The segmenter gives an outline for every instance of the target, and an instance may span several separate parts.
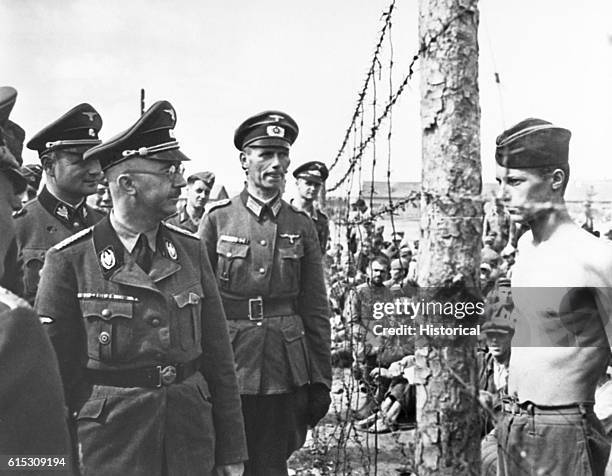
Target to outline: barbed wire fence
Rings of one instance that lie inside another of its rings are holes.
[[[338,151],[329,164],[330,179],[336,178],[326,192],[338,195],[332,213],[337,225],[335,231],[336,243],[345,243],[348,251],[351,231],[357,241],[364,242],[364,226],[385,218],[389,220],[393,239],[397,237],[396,218],[399,213],[420,206],[422,195],[420,190],[410,190],[399,197],[395,196],[392,185],[393,163],[393,114],[403,94],[408,90],[417,70],[418,61],[458,17],[452,18],[440,28],[439,32],[420,45],[402,73],[398,73],[393,37],[393,24],[401,10],[396,7],[395,0],[391,1],[379,19],[382,23],[366,74],[348,125],[343,135]],[[308,450],[311,456],[307,472],[299,472],[295,474],[373,475],[393,473],[403,475],[413,475],[414,449],[412,438],[403,431],[392,431],[386,439],[384,451],[393,455],[394,471],[385,466],[382,470],[380,439],[375,420],[373,432],[361,431],[356,427],[356,408],[369,397],[360,382],[349,369],[336,369],[333,410],[327,417],[323,425],[315,430]],[[346,315],[338,317],[344,324],[344,333],[336,343],[350,356],[354,355],[355,336]],[[380,152],[386,148],[386,169],[385,198],[375,186],[376,168],[379,164]],[[480,402],[478,389],[460,381],[466,395],[474,399],[488,418],[495,419],[493,411]],[[348,252],[341,274],[346,278],[356,265],[352,253]],[[362,179],[367,166],[370,180],[369,190],[363,190]],[[427,193],[427,200],[446,201],[449,197],[434,197]],[[374,209],[376,194],[385,203]],[[500,86],[499,74],[495,71],[495,83]],[[471,199],[484,201],[482,195]],[[379,104],[380,98],[385,98],[385,103]],[[351,306],[345,302],[344,307]]]
[[[336,222],[336,242],[348,242],[348,232],[354,232],[356,241],[363,243],[365,239],[364,225],[383,217],[390,217],[393,236],[397,233],[394,218],[398,211],[418,206],[421,194],[415,192],[394,201],[391,184],[392,166],[393,111],[415,73],[415,67],[419,57],[435,39],[424,45],[412,56],[406,72],[402,77],[397,71],[393,39],[393,19],[397,13],[396,2],[392,0],[380,18],[382,24],[350,121],[344,133],[337,153],[329,165],[330,177],[336,177],[334,184],[326,190],[340,197],[335,203],[333,218]],[[356,427],[356,409],[374,395],[368,395],[363,386],[350,369],[336,369],[334,391],[334,407],[324,424],[315,431],[308,450],[312,459],[307,465],[310,470],[296,474],[370,475],[387,474],[393,470],[381,469],[381,441],[374,422],[374,432],[362,431]],[[386,452],[393,455],[393,464],[410,466],[413,455],[410,439],[398,432],[392,432],[390,437],[385,437]],[[374,209],[375,196],[380,192],[375,189],[376,168],[384,154],[386,161],[386,205]],[[355,352],[353,329],[344,316],[344,333],[337,343],[351,357]],[[348,275],[355,264],[349,251],[343,274]],[[362,178],[366,172],[371,183],[368,190],[362,190]],[[365,204],[361,210],[351,210],[352,200]],[[396,75],[400,81],[393,80]]]

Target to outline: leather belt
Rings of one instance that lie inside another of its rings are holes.
[[[557,415],[584,414],[593,413],[594,402],[574,403],[565,405],[551,406],[536,405],[529,401],[520,403],[518,401],[511,399],[502,399],[502,405],[503,411],[507,413],[514,414],[534,415],[535,414]]]
[[[102,385],[120,387],[132,387],[159,388],[183,381],[199,370],[199,358],[186,363],[166,364],[149,367],[132,369],[118,370],[106,370],[84,369],[84,375],[88,382],[95,385]]]
[[[224,298],[223,301],[224,310],[228,320],[244,320],[259,321],[265,318],[284,316],[295,314],[295,305],[293,299],[265,299],[260,296],[244,300],[233,300]]]

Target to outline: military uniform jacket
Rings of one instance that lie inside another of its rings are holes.
[[[169,225],[160,224],[150,273],[146,273],[137,265],[118,238],[107,217],[95,226],[72,237],[48,251],[36,302],[37,312],[46,326],[57,354],[69,404],[75,418],[83,467],[96,475],[160,475],[164,451],[169,474],[192,475],[209,474],[213,463],[225,464],[243,461],[247,457],[236,377],[224,313],[207,256],[197,237]],[[158,388],[128,388],[88,384],[82,376],[83,369],[119,370],[189,362],[200,358],[200,370],[181,382]]]
[[[315,207],[312,214],[304,212],[310,216],[314,223],[322,254],[325,256],[326,251],[330,233],[329,228],[329,220],[326,214],[322,212],[322,211]],[[293,200],[291,203],[293,204]]]
[[[83,202],[81,206],[75,209],[70,207],[52,195],[45,186],[37,198],[27,203],[21,211],[17,213],[15,218],[17,244],[19,256],[19,262],[22,269],[24,297],[30,304],[34,303],[40,277],[40,272],[43,266],[47,250],[72,235],[98,222],[104,215]]]
[[[73,475],[70,457],[70,442],[66,420],[67,413],[57,360],[50,343],[36,315],[26,302],[0,287],[0,454],[5,455],[55,456],[64,458],[64,464],[56,467],[52,474],[65,475]],[[9,473],[13,475],[35,475],[49,474],[49,470],[16,472],[14,467]]]
[[[240,195],[215,204],[204,217],[200,227],[200,234],[209,254],[224,303],[240,302],[261,296],[265,313],[267,299],[288,300],[295,302],[295,314],[265,318],[260,322],[249,321],[246,316],[234,316],[227,310],[229,331],[233,346],[241,394],[276,394],[292,392],[299,386],[309,383],[321,383],[331,388],[331,360],[330,353],[331,335],[328,306],[318,240],[311,218],[279,198],[270,210],[265,210],[244,190]]]
[[[198,225],[193,222],[185,209],[177,212],[166,219],[166,223],[169,223],[187,230],[193,233],[196,233],[198,229]]]

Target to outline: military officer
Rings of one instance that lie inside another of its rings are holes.
[[[296,183],[298,191],[298,198],[290,202],[298,208],[305,211],[313,220],[316,228],[322,253],[325,254],[329,237],[329,219],[315,204],[320,192],[322,186],[329,174],[327,167],[323,162],[315,161],[311,161],[303,164],[294,170],[293,175],[296,179]]]
[[[36,315],[27,302],[0,286],[0,454],[8,456],[44,455],[57,458],[57,465],[52,469],[64,475],[72,474],[69,440],[64,399],[57,361],[49,340],[41,326]],[[20,170],[23,135],[17,136],[8,131],[7,124],[12,124],[13,130],[22,131],[17,125],[8,120],[9,108],[3,108],[7,98],[14,104],[17,93],[13,88],[3,87],[0,91],[0,112],[4,114],[0,121],[0,231],[0,277],[3,283],[12,269],[5,267],[5,256],[14,240],[14,227],[12,211],[21,207],[20,195],[25,189],[27,183]],[[26,468],[22,471],[12,466],[10,474],[48,474],[49,467],[42,471]]]
[[[190,175],[187,179],[187,197],[185,207],[167,219],[168,223],[184,228],[193,233],[197,232],[200,222],[205,210],[205,206],[208,202],[211,190],[215,181],[215,175],[211,172],[205,171]]]
[[[27,143],[27,147],[38,152],[47,178],[45,186],[37,198],[26,204],[20,213],[16,215],[17,242],[23,273],[24,298],[33,304],[38,285],[40,271],[43,265],[46,251],[67,237],[92,225],[101,219],[104,215],[86,205],[86,197],[96,192],[101,173],[100,165],[96,159],[83,160],[83,155],[85,151],[101,142],[97,137],[102,125],[102,120],[98,112],[89,104],[80,104],[40,131]]]
[[[168,101],[158,101],[127,131],[86,152],[85,159],[99,160],[107,176],[114,207],[110,214],[95,225],[54,246],[47,254],[35,307],[47,328],[56,351],[77,436],[80,463],[84,474],[109,475],[211,475],[215,466],[222,475],[240,475],[247,456],[237,383],[224,313],[208,257],[196,235],[160,222],[174,210],[184,184],[182,161],[187,160],[173,134],[177,113]]]
[[[298,135],[298,126],[289,115],[278,111],[268,111],[249,118],[235,131],[234,144],[240,152],[240,163],[246,174],[246,187],[238,196],[214,204],[204,217],[199,230],[216,274],[232,340],[242,400],[249,454],[245,475],[270,476],[287,474],[286,459],[303,444],[308,423],[313,425],[328,412],[331,381],[330,346],[330,326],[320,249],[312,220],[305,214],[281,199],[281,192],[290,162],[289,149]]]

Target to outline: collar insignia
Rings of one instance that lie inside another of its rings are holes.
[[[174,245],[171,241],[165,240],[165,244],[168,255],[171,259],[176,260],[178,258],[176,249]]]
[[[69,219],[69,215],[67,207],[64,205],[59,205],[56,210],[56,213],[57,215],[65,220],[67,220]]]
[[[116,262],[115,254],[112,247],[108,247],[100,253],[100,263],[105,270],[109,270],[115,266]]]

